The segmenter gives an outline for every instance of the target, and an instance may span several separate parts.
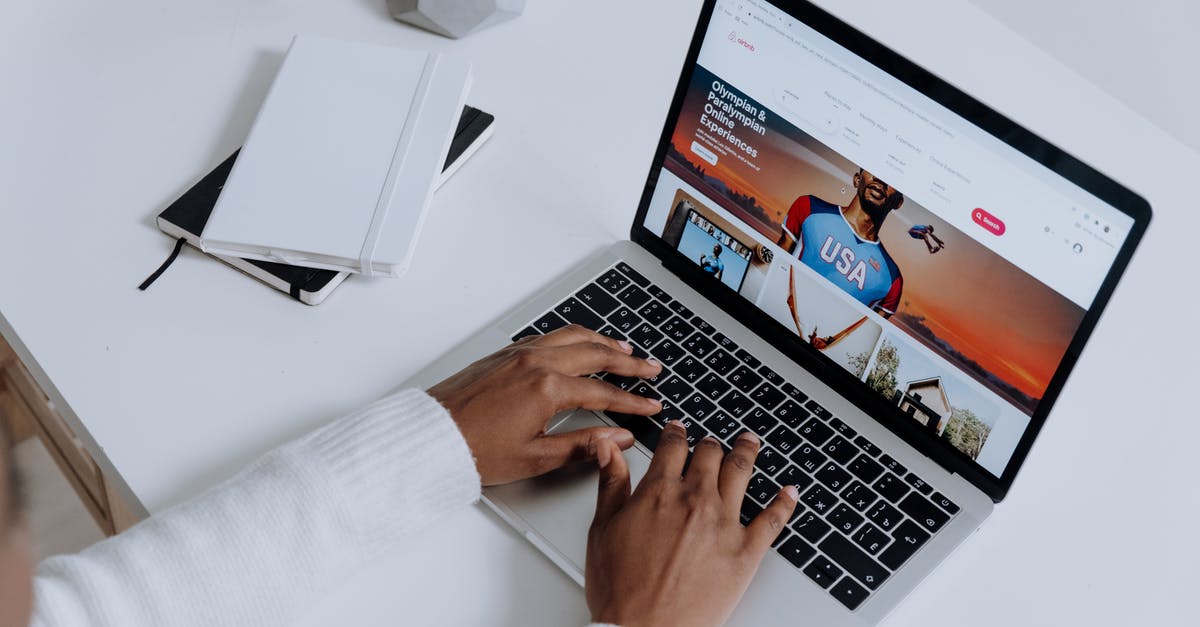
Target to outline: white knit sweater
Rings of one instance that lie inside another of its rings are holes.
[[[158,514],[116,537],[98,543],[79,554],[50,558],[39,566],[35,581],[34,627],[249,626],[290,625],[307,600],[399,538],[479,499],[481,482],[467,444],[443,407],[423,392],[406,389],[271,452],[222,485],[193,500]]]

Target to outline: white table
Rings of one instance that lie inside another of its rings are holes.
[[[374,398],[606,241],[626,236],[699,5],[698,0],[575,2],[533,1],[522,19],[454,43],[390,21],[380,0],[286,2],[111,0],[107,2],[9,2],[0,8],[0,269],[0,325],[69,418],[82,427],[93,451],[151,513],[193,496],[277,444]],[[1200,433],[1190,402],[1198,375],[1193,235],[1200,227],[1194,204],[1200,158],[969,5],[957,0],[826,0],[830,9],[1149,197],[1157,219],[1011,495],[987,525],[893,614],[892,625],[1184,624],[1195,582],[1197,494],[1192,452]],[[149,292],[133,289],[162,259],[172,243],[154,229],[152,216],[240,144],[291,35],[297,32],[446,50],[473,59],[478,73],[471,102],[499,116],[499,134],[438,195],[411,273],[401,280],[350,281],[319,308],[307,308],[189,250]],[[482,509],[467,509],[385,557],[326,601],[312,624],[574,625],[586,620],[582,594],[564,575]]]

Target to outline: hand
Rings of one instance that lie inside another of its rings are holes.
[[[680,477],[688,453],[685,427],[676,421],[666,425],[649,469],[631,497],[628,467],[617,447],[602,442],[596,459],[601,468],[597,511],[589,533],[585,572],[587,601],[594,621],[619,624],[624,627],[713,626],[724,624],[743,595],[764,556],[791,516],[798,497],[796,486],[787,486],[747,528],[739,523],[739,513],[759,448],[758,438],[748,432],[740,436],[728,456],[711,436],[698,443],[686,476]]]
[[[644,378],[653,377],[661,371],[661,364],[631,356],[632,346],[574,325],[537,337],[526,338],[479,361],[428,390],[428,394],[445,406],[461,431],[475,459],[483,485],[496,485],[540,475],[573,462],[594,459],[599,441],[611,441],[623,450],[633,445],[634,438],[627,430],[616,428],[595,428],[554,435],[545,434],[546,423],[558,412],[571,409],[613,410],[627,414],[652,415],[661,412],[661,403],[620,390],[609,383],[584,377],[597,371]]]

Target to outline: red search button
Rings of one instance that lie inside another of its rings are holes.
[[[973,221],[996,236],[1002,236],[1006,231],[1006,227],[1003,221],[986,211],[980,208],[975,208],[973,212]]]

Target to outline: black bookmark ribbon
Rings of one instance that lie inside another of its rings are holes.
[[[150,286],[171,266],[178,256],[183,247],[186,242],[186,238],[179,238],[176,243],[172,251],[168,257],[161,265],[161,266],[148,277],[138,286],[138,289],[144,291]]]

